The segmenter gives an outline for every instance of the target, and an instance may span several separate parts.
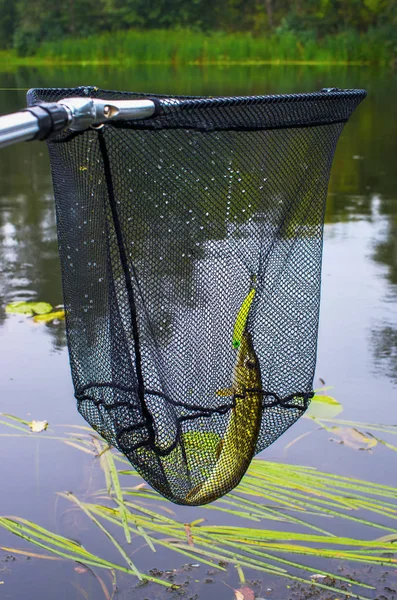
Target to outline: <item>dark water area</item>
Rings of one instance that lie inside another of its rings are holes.
[[[23,69],[13,72],[0,72],[0,114],[13,112],[25,106],[26,89],[33,87],[71,87],[92,84],[102,88],[170,94],[203,95],[242,95],[315,91],[323,87],[366,88],[369,94],[344,129],[335,154],[326,209],[322,293],[315,387],[323,387],[320,378],[333,389],[329,392],[345,407],[341,418],[368,423],[397,424],[397,120],[394,100],[397,89],[397,72],[363,68],[291,67],[230,67],[220,68],[140,66],[132,69],[80,67],[67,68]],[[51,177],[46,145],[35,141],[0,150],[0,411],[26,419],[45,419],[56,428],[63,425],[85,425],[75,407],[63,324],[50,326],[34,324],[23,317],[5,314],[5,305],[14,300],[44,300],[54,305],[62,303],[62,295]],[[55,493],[69,489],[77,495],[103,487],[102,476],[92,457],[55,440],[21,438],[16,430],[1,426],[0,453],[0,515],[20,515],[65,536],[79,539],[88,547],[111,560],[113,549],[103,546],[103,536],[82,516],[76,516]],[[266,459],[308,465],[347,476],[366,478],[382,484],[397,485],[397,453],[379,444],[372,452],[356,450],[329,440],[329,433],[317,430],[307,419],[302,419],[261,455]],[[28,595],[32,598],[102,598],[103,592],[96,578],[75,572],[75,563],[6,558],[13,552],[0,552],[0,597],[18,600]],[[215,577],[215,582],[198,590],[196,580],[205,578],[205,566],[190,574],[192,596],[232,598],[238,580],[235,572]],[[141,570],[180,568],[186,561],[183,556],[166,552],[154,555],[143,547],[133,556]],[[225,515],[206,509],[191,509],[167,504],[181,523],[203,516],[213,523],[222,523]],[[164,597],[164,590],[130,590],[134,582],[121,578],[119,598]],[[28,549],[27,543],[0,529],[0,546]],[[286,581],[271,582],[281,599],[287,597]],[[308,430],[313,432],[285,451],[285,446]],[[352,535],[345,523],[333,533]],[[252,579],[261,579],[260,573],[253,573]],[[265,597],[266,584],[259,595]],[[109,576],[102,576],[110,586]]]

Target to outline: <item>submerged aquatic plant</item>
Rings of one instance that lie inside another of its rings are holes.
[[[22,517],[10,516],[0,517],[1,527],[61,559],[73,560],[93,568],[102,568],[132,575],[142,581],[151,581],[167,587],[176,586],[173,582],[140,571],[131,558],[130,543],[140,540],[153,552],[162,547],[187,557],[191,562],[205,564],[216,570],[225,570],[227,564],[237,565],[240,581],[244,581],[244,570],[248,569],[305,583],[334,592],[339,589],[327,584],[330,579],[320,579],[319,575],[338,580],[342,586],[346,584],[371,589],[370,585],[310,566],[310,558],[336,559],[372,565],[397,565],[393,554],[397,537],[397,488],[319,471],[314,468],[255,459],[236,490],[212,504],[201,507],[199,511],[217,511],[231,517],[240,521],[239,525],[210,524],[203,517],[186,524],[176,519],[169,503],[144,484],[127,460],[108,446],[87,427],[74,427],[56,436],[53,428],[41,435],[46,439],[64,443],[92,456],[103,471],[105,487],[82,499],[70,492],[60,492],[60,496],[86,515],[94,526],[99,528],[117,551],[120,562],[109,561],[87,550],[80,543],[54,533]],[[345,520],[383,531],[383,535],[373,532],[368,540],[333,535],[332,530],[333,519]],[[28,422],[4,414],[0,424],[10,429],[0,436],[38,436],[28,430]],[[342,593],[356,598],[368,598],[347,587]],[[123,486],[125,475],[136,478],[131,485]],[[8,551],[30,554],[27,550],[4,548]],[[125,467],[118,470],[116,463]]]
[[[363,450],[370,450],[379,444],[381,444],[392,450],[397,451],[397,447],[373,433],[374,432],[382,435],[397,435],[397,425],[375,424],[336,418],[343,410],[343,405],[330,396],[320,395],[316,392],[309,408],[304,415],[304,418],[312,420],[315,423],[322,429],[334,435],[329,441],[336,441],[354,449]],[[304,437],[311,435],[314,431],[309,431],[289,442],[285,448],[286,450]],[[317,391],[324,391],[330,388],[325,388]]]

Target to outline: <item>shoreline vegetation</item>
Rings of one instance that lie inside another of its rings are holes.
[[[58,40],[44,41],[30,52],[21,54],[17,49],[0,50],[0,59],[3,64],[18,66],[63,65],[102,65],[110,64],[127,66],[133,64],[196,65],[200,66],[211,65],[225,66],[240,65],[252,66],[259,65],[359,65],[397,66],[396,48],[376,28],[361,34],[354,29],[318,38],[315,32],[307,31],[299,34],[288,30],[267,35],[255,36],[249,32],[231,33],[219,32],[207,33],[186,29],[157,29],[145,30],[130,29],[100,33],[81,38],[73,37],[62,37]]]

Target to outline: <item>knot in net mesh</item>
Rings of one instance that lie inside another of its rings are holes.
[[[109,443],[117,447],[155,489],[175,503],[195,505],[212,501],[236,487],[254,455],[271,444],[300,417],[310,402],[315,364],[319,308],[323,220],[327,187],[334,148],[345,123],[366,92],[326,90],[309,94],[237,98],[171,98],[150,96],[156,104],[155,115],[141,121],[120,121],[79,133],[67,131],[49,141],[55,196],[70,362],[79,412]],[[30,90],[29,104],[86,95],[109,100],[141,98],[146,96],[91,88]]]

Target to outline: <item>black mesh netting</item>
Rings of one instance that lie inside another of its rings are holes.
[[[326,90],[310,94],[238,98],[154,98],[156,115],[141,121],[123,121],[80,133],[64,132],[49,142],[54,185],[70,360],[78,407],[85,419],[111,444],[121,450],[141,474],[157,491],[178,504],[202,504],[221,496],[237,485],[255,454],[270,445],[301,416],[310,401],[315,364],[319,308],[323,218],[328,180],[335,144],[352,111],[365,96],[363,91]],[[29,104],[75,96],[88,96],[109,99],[130,99],[146,96],[91,88],[32,90],[28,96]]]

